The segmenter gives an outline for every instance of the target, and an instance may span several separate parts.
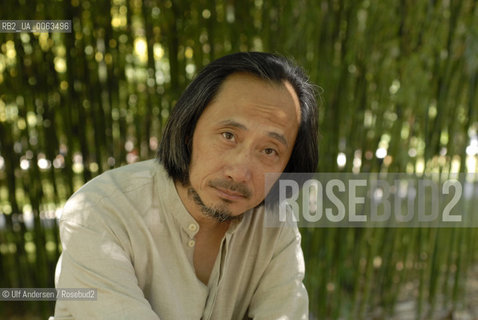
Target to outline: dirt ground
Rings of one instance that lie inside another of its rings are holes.
[[[433,315],[422,318],[428,320],[478,320],[478,264],[469,270],[465,285],[466,287],[465,300],[462,306],[459,306],[456,310],[452,310],[449,303],[445,303],[441,297],[437,303],[437,310]],[[395,307],[395,316],[390,320],[416,320],[416,300],[403,298]],[[416,290],[415,286],[411,285],[404,289],[404,293],[401,297],[414,296],[412,292]]]

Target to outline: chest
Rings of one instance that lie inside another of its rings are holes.
[[[198,232],[195,238],[196,244],[194,250],[194,254],[193,258],[196,275],[200,281],[207,285],[212,271],[218,255],[225,232],[209,233],[204,233]]]

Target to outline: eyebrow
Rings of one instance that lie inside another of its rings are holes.
[[[220,122],[220,125],[223,125],[232,127],[248,131],[248,128],[244,125],[236,121],[232,120],[225,120]],[[270,137],[278,141],[287,147],[288,147],[288,143],[286,138],[281,134],[272,131],[268,131],[267,134]]]

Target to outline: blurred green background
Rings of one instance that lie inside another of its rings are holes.
[[[416,174],[435,173],[476,172],[478,156],[478,6],[475,0],[224,0],[186,0],[11,1],[1,0],[0,19],[71,19],[73,24],[73,33],[0,33],[0,287],[53,287],[55,264],[61,251],[56,221],[67,198],[85,182],[111,168],[153,157],[170,111],[184,88],[201,67],[216,58],[232,52],[251,50],[279,53],[295,59],[321,88],[320,123],[321,132],[319,170],[323,172],[404,172]],[[307,271],[306,280],[313,319],[476,319],[478,315],[477,231],[473,229],[302,229]],[[44,319],[53,313],[54,302],[0,302],[0,319]],[[470,204],[466,209],[476,215],[476,207]]]

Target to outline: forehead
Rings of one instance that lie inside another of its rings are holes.
[[[262,79],[252,74],[246,73],[234,73],[227,77],[222,84],[213,100],[209,104],[206,108],[201,117],[206,117],[211,120],[227,116],[231,117],[233,116],[245,118],[244,120],[269,120],[273,125],[277,125],[285,128],[289,127],[299,125],[300,121],[300,103],[294,88],[288,81],[275,82],[268,80]]]

